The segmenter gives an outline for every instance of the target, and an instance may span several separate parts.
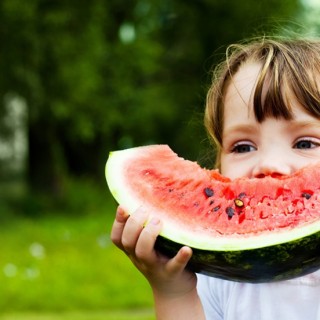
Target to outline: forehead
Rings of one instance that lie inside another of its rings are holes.
[[[226,88],[225,96],[224,101],[224,119],[230,121],[236,121],[240,114],[241,115],[249,117],[249,114],[253,112],[253,97],[259,74],[261,70],[261,64],[257,63],[247,63],[241,67],[230,80]]]

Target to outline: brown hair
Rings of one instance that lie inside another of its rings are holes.
[[[212,83],[208,91],[205,112],[205,125],[209,135],[215,144],[217,153],[217,157],[216,164],[219,166],[223,127],[224,101],[224,94],[232,78],[242,65],[248,62],[256,62],[261,63],[261,71],[258,78],[253,98],[253,106],[255,116],[258,122],[263,122],[266,117],[283,118],[289,120],[293,117],[289,101],[286,96],[286,88],[291,92],[306,111],[313,116],[320,118],[320,94],[318,82],[320,86],[320,40],[314,40],[292,39],[288,40],[263,38],[264,39],[255,40],[242,44],[235,44],[228,47],[226,60],[215,68]],[[266,93],[262,98],[262,89],[267,88]]]

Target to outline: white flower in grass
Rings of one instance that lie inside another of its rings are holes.
[[[107,235],[105,234],[98,236],[96,240],[98,244],[101,248],[105,248],[109,246],[111,243],[110,237]]]
[[[35,279],[39,277],[40,273],[39,269],[32,267],[28,267],[30,268],[26,268],[25,273],[25,277],[30,280],[31,280]]]
[[[11,278],[16,276],[18,271],[18,270],[17,266],[12,263],[9,263],[4,266],[3,271],[5,276]]]
[[[45,256],[45,248],[39,243],[35,242],[30,245],[29,250],[30,254],[35,258],[39,259],[43,259]]]

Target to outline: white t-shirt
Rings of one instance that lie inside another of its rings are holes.
[[[320,270],[302,277],[286,281],[258,284],[244,283],[229,281],[203,275],[198,275],[198,291],[205,313],[207,320],[320,320]]]

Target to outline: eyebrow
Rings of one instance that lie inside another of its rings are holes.
[[[256,132],[257,128],[257,125],[243,124],[239,124],[231,126],[229,128],[225,129],[223,129],[223,139],[232,133],[238,133],[236,132],[243,133],[247,133],[247,134]]]
[[[320,119],[318,120],[301,121],[297,121],[293,119],[293,120],[289,121],[291,122],[290,125],[293,129],[299,128],[312,127],[319,127],[320,129]]]

